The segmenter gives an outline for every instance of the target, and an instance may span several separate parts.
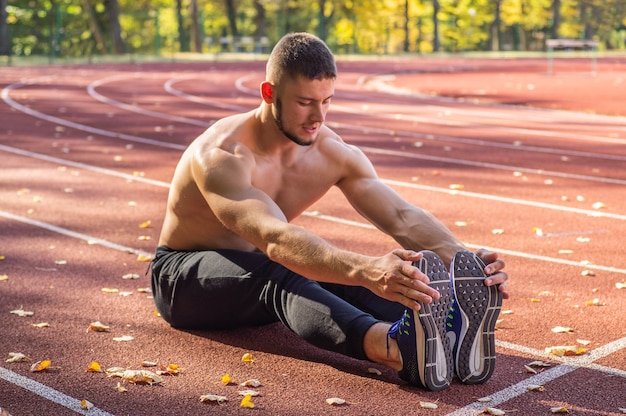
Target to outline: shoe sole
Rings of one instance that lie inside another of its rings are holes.
[[[454,366],[450,341],[446,334],[446,318],[452,297],[452,292],[449,275],[446,267],[442,260],[433,252],[423,251],[423,258],[418,261],[414,262],[414,266],[428,276],[430,280],[429,286],[441,294],[440,299],[428,304],[420,302],[420,311],[414,313],[416,320],[420,325],[416,325],[416,336],[418,371],[422,385],[432,391],[438,391],[449,387],[454,373]],[[421,326],[422,333],[418,333]]]
[[[476,384],[485,382],[490,378],[495,368],[496,357],[494,332],[496,323],[502,304],[502,296],[498,289],[497,285],[489,287],[483,284],[486,277],[484,270],[485,265],[481,259],[469,251],[460,251],[453,259],[451,270],[451,276],[455,299],[461,315],[461,329],[456,349],[455,360],[455,366],[457,375],[464,384]]]

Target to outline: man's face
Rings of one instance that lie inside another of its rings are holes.
[[[299,77],[294,80],[285,80],[275,91],[276,95],[272,112],[273,116],[278,127],[285,136],[297,144],[303,146],[308,146],[314,143],[324,122],[334,91],[334,79],[314,80],[309,80],[303,77]]]

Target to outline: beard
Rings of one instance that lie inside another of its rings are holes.
[[[278,128],[284,136],[293,142],[301,146],[309,146],[313,144],[313,140],[304,140],[300,138],[294,133],[287,131],[284,127],[282,121],[282,112],[283,108],[281,99],[277,98],[275,102],[275,106],[276,112],[272,111],[273,118]]]

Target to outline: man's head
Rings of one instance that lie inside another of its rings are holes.
[[[295,79],[300,76],[310,80],[336,78],[337,71],[333,54],[324,42],[316,36],[306,33],[293,33],[284,36],[275,46],[269,58],[266,68],[267,80],[274,84],[280,84],[284,78]]]
[[[337,72],[333,54],[323,41],[313,35],[305,33],[295,33],[284,36],[273,49],[267,64],[266,80],[261,84],[261,95],[266,104],[270,106],[271,115],[278,129],[290,140],[300,145],[307,146],[314,143],[324,122],[331,98],[334,94],[334,83]]]

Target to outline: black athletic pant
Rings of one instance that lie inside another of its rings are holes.
[[[360,359],[366,359],[363,347],[364,334],[373,324],[381,320],[391,322],[399,320],[405,310],[403,305],[383,299],[362,287],[320,283],[301,276],[272,261],[264,253],[224,250],[187,252],[175,251],[163,246],[157,248],[152,265],[152,289],[156,306],[162,317],[175,328],[230,329],[243,326],[256,326],[280,321],[300,337],[319,347]]]

